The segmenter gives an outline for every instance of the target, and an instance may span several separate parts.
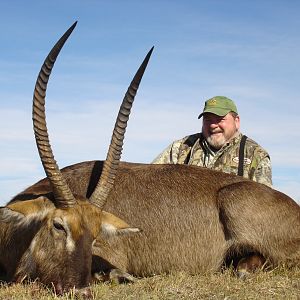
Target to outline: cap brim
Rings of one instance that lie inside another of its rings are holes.
[[[206,110],[201,113],[198,117],[199,120],[205,113],[210,113],[214,114],[218,116],[224,116],[228,114],[231,110],[220,108],[207,108]]]

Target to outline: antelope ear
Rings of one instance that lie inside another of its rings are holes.
[[[55,208],[54,204],[47,198],[42,196],[32,200],[27,200],[14,202],[4,207],[0,207],[0,222],[9,223],[9,222],[18,223],[23,222],[21,221],[27,222],[34,219],[39,220],[43,218],[51,209]]]
[[[8,207],[0,207],[0,222],[5,223],[9,223],[11,222],[15,223],[21,221],[25,218],[24,214],[17,212],[13,210]]]
[[[12,223],[17,224],[20,226],[28,226],[31,224],[35,224],[31,221],[35,221],[35,223],[41,221],[45,216],[51,209],[55,208],[54,204],[47,198],[42,196],[32,200],[27,200],[14,202],[4,207],[0,207],[0,222],[5,223]]]
[[[134,227],[130,227],[126,222],[112,214],[104,211],[102,211],[102,225],[101,223],[102,234],[107,237],[111,237],[113,236],[140,232],[141,230],[138,228]]]
[[[14,202],[6,206],[8,208],[16,213],[20,213],[24,216],[37,215],[43,214],[51,209],[55,208],[55,207],[52,201],[47,198],[43,196],[41,196],[35,199]]]

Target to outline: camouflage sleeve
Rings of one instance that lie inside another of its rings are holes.
[[[267,156],[260,161],[254,173],[254,175],[253,180],[260,183],[264,184],[270,187],[272,187],[272,170],[270,158]]]
[[[176,141],[171,144],[161,153],[152,161],[152,164],[176,164],[178,160],[179,148],[182,142],[182,140],[177,140],[179,141]]]

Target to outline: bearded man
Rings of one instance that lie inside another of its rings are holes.
[[[257,182],[272,186],[272,173],[270,157],[268,153],[259,145],[255,141],[240,133],[240,118],[235,103],[229,98],[222,96],[216,96],[206,101],[203,112],[199,115],[198,120],[203,116],[202,128],[202,132],[187,136],[179,140],[175,141],[164,150],[152,163],[157,164],[182,164],[195,165],[238,175],[245,177]]]

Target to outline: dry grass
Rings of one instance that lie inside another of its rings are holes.
[[[169,275],[162,275],[149,278],[140,279],[136,283],[124,285],[106,284],[97,284],[92,287],[93,295],[95,299],[137,299],[141,300],[186,299],[225,299],[229,300],[238,299],[300,299],[300,269],[289,270],[284,268],[279,268],[269,272],[259,272],[251,276],[245,280],[241,280],[235,277],[229,269],[222,274],[216,274],[191,276],[184,273],[180,273]],[[0,299],[39,299],[43,300],[56,299],[64,300],[69,299],[75,299],[74,294],[70,293],[61,297],[57,297],[49,290],[35,282],[25,285],[18,284],[9,286],[3,284],[0,289]]]

